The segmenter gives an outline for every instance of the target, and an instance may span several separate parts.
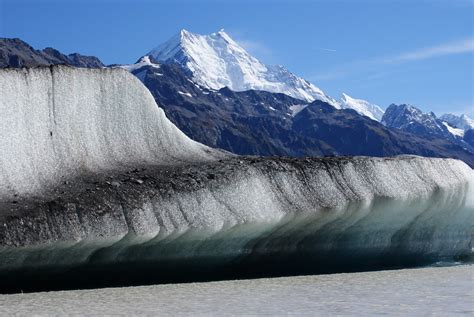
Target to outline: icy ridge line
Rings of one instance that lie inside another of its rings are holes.
[[[344,93],[343,92],[340,102],[342,109],[352,109],[356,111],[360,114],[368,117],[372,119],[381,122],[384,112],[384,110],[377,105],[371,103],[365,100],[359,99],[354,98]]]
[[[266,65],[250,54],[223,30],[207,35],[195,34],[183,29],[168,41],[160,45],[141,58],[136,64],[122,66],[132,71],[147,65],[156,67],[159,65],[151,63],[150,59],[162,63],[170,63],[177,64],[191,74],[194,82],[201,86],[216,90],[226,87],[234,91],[259,90],[277,93],[283,93],[292,97],[309,102],[320,100],[328,103],[337,109],[349,108],[374,120],[380,121],[383,115],[383,110],[378,106],[363,100],[352,98],[343,93],[341,100],[337,101],[327,95],[319,88],[302,78],[295,75],[282,66]]]

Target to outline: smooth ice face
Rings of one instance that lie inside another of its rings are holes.
[[[183,162],[209,160],[213,157],[211,149],[189,139],[166,118],[162,109],[157,106],[152,96],[139,80],[124,70],[120,69],[76,69],[57,65],[56,67],[0,71],[0,111],[1,115],[0,134],[0,197],[29,194],[39,191],[62,180],[82,173],[143,164],[167,165]]]

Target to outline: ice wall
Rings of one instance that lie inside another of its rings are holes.
[[[82,287],[97,286],[80,284],[85,282],[124,285],[132,280],[149,283],[174,276],[186,280],[196,280],[197,271],[215,279],[216,274],[281,270],[287,273],[312,273],[326,269],[367,269],[471,258],[474,221],[474,171],[459,160],[404,156],[392,158],[351,157],[335,158],[267,158],[231,156],[208,148],[189,139],[168,121],[144,86],[133,76],[121,69],[90,70],[56,66],[46,69],[0,70],[0,278],[0,290],[44,289],[43,283]]]
[[[95,172],[100,170],[119,168],[125,166],[147,164],[175,164],[182,162],[209,160],[213,157],[210,149],[189,139],[168,120],[147,89],[133,76],[121,69],[79,69],[63,66],[28,69],[6,69],[0,71],[0,197],[34,193],[82,172]]]
[[[13,268],[72,265],[103,265],[153,263],[157,266],[164,261],[186,262],[191,259],[212,258],[219,261],[244,257],[253,258],[299,256],[304,255],[320,264],[324,258],[343,259],[339,262],[349,264],[356,258],[366,261],[387,258],[403,261],[409,256],[430,261],[470,256],[474,218],[473,171],[463,162],[450,159],[434,159],[415,157],[382,158],[300,159],[238,158],[174,169],[151,169],[132,175],[132,179],[141,179],[143,183],[128,181],[130,174],[114,175],[104,183],[94,182],[92,191],[89,183],[79,184],[84,190],[74,190],[50,201],[31,201],[3,213],[0,220],[0,271]],[[118,180],[122,183],[118,188],[109,184]]]

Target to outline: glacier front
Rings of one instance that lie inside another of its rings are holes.
[[[147,90],[130,73],[120,69],[89,70],[60,67],[0,71],[0,110],[2,114],[0,155],[0,292],[157,283],[162,282],[379,269],[472,259],[472,231],[474,223],[474,171],[459,160],[405,156],[390,158],[353,157],[303,158],[268,158],[235,156],[211,149],[190,140],[168,121]]]

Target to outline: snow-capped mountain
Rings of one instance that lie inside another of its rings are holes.
[[[474,143],[472,139],[471,133],[473,130],[466,130],[466,132],[462,129],[454,127],[435,115],[433,112],[425,113],[413,106],[404,104],[400,105],[391,104],[386,110],[382,118],[382,124],[390,128],[396,128],[422,137],[426,139],[443,139],[458,145],[471,153],[474,153]]]
[[[385,127],[378,122],[349,109],[336,109],[332,106],[319,100],[310,103],[279,93],[273,93],[260,90],[232,91],[227,86],[218,90],[208,89],[196,84],[185,69],[176,64],[157,64],[152,57],[139,59],[136,64],[124,66],[140,79],[153,95],[157,103],[165,112],[167,117],[192,139],[215,148],[220,148],[236,154],[257,155],[310,156],[333,155],[367,155],[384,156],[401,154],[446,155],[462,148],[454,146],[449,140],[440,140],[432,141]]]
[[[436,116],[433,112],[427,113],[422,112],[421,110],[411,105],[404,104],[400,105],[391,104],[385,112],[382,118],[382,123],[388,127],[400,129],[412,133],[420,135],[430,135],[445,138],[450,136],[451,134],[445,124],[440,120]]]
[[[260,90],[285,94],[295,98],[307,101],[321,100],[339,108],[339,104],[314,85],[290,72],[282,66],[272,66],[263,64],[259,60],[252,56],[223,30],[209,35],[194,34],[182,29],[178,34],[148,53],[152,60],[167,64],[177,64],[190,73],[194,81],[201,86],[215,90],[226,87],[234,91]]]
[[[382,119],[384,112],[379,106],[371,103],[365,100],[353,98],[343,92],[340,102],[341,108],[346,109],[352,109],[356,111],[360,114],[368,117],[374,120],[379,121]]]
[[[467,115],[463,114],[459,116],[452,114],[445,114],[440,117],[440,119],[450,125],[451,127],[459,129],[466,131],[470,129],[474,129],[474,120],[467,116]]]
[[[160,68],[160,65],[155,63],[152,63],[150,60],[149,56],[144,56],[138,60],[135,64],[125,65],[121,65],[120,67],[125,69],[129,71],[130,72],[132,72],[138,69],[142,68],[146,66],[150,66],[156,68]]]
[[[463,138],[464,136],[464,130],[459,128],[455,128],[450,125],[446,122],[443,121],[443,123],[451,134],[454,136],[459,136],[457,137]]]

